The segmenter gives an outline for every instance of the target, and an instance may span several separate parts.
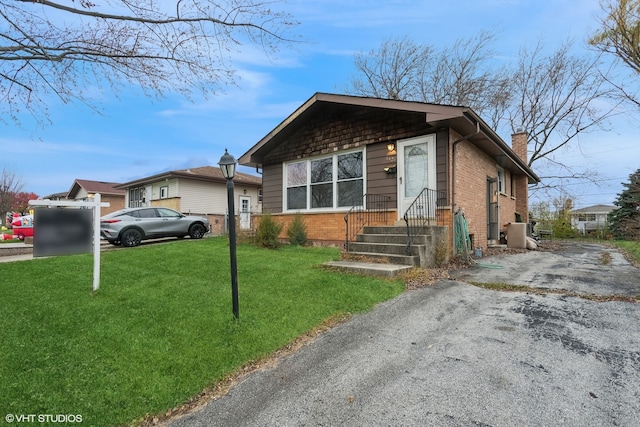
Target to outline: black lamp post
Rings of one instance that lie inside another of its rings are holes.
[[[219,166],[227,182],[229,225],[230,259],[231,274],[232,294],[233,314],[236,319],[239,319],[238,290],[237,275],[236,246],[236,236],[234,198],[234,186],[233,179],[235,175],[236,161],[234,157],[228,153],[225,147],[225,153],[221,158],[219,162]]]

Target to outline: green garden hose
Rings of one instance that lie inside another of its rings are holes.
[[[470,264],[474,264],[480,267],[486,268],[499,269],[505,268],[501,265],[480,263],[471,257],[471,243],[469,235],[468,223],[461,209],[454,215],[455,238],[455,242],[454,242],[456,253],[461,255],[464,261]]]

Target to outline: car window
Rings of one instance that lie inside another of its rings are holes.
[[[132,217],[139,218],[140,216],[138,211],[126,211],[128,212],[119,213],[121,214],[117,215],[118,217],[123,216],[128,216]]]
[[[157,211],[158,209],[159,216],[164,217],[170,217],[175,218],[180,216],[180,214],[179,213],[169,209],[158,208]]]
[[[142,218],[153,218],[157,217],[156,211],[157,210],[152,208],[150,209],[143,209],[136,212],[139,212],[139,216]]]

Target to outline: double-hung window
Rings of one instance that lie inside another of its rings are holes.
[[[303,210],[326,209],[350,207],[361,204],[364,188],[363,175],[363,151],[357,151],[293,162],[285,164],[285,175],[286,191],[285,204],[286,210]]]

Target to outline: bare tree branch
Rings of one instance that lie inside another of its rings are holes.
[[[196,93],[206,95],[218,92],[234,81],[233,52],[243,46],[255,45],[267,55],[274,55],[282,45],[291,46],[297,39],[286,34],[297,24],[288,14],[273,9],[278,1],[242,0],[178,0],[172,3],[153,0],[104,0],[98,4],[84,0],[70,6],[61,1],[39,0],[0,0],[0,102],[15,121],[22,108],[32,112],[43,121],[47,95],[53,94],[64,102],[79,101],[92,106],[94,101],[85,89],[90,88],[98,82],[105,82],[114,93],[129,84],[140,87],[148,94],[163,96],[167,91],[178,92],[188,97]]]

